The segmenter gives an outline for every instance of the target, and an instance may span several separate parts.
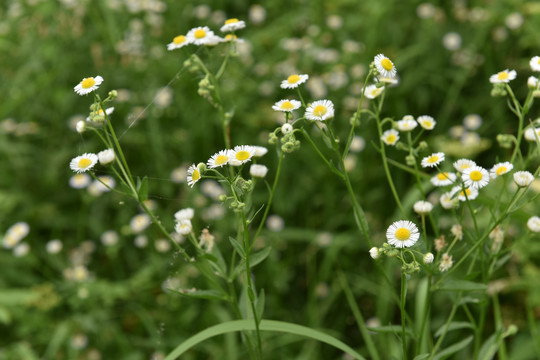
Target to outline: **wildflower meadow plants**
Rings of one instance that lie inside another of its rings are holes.
[[[54,160],[66,182],[53,201],[17,212],[18,198],[0,190],[3,231],[1,259],[8,265],[0,283],[0,319],[7,344],[0,345],[0,358],[102,359],[111,358],[154,359],[440,359],[461,357],[475,359],[526,359],[540,356],[538,270],[540,122],[538,111],[540,59],[532,45],[517,58],[506,61],[497,56],[487,61],[468,47],[469,39],[451,28],[437,40],[449,55],[427,54],[440,65],[431,81],[417,80],[434,68],[410,63],[433,46],[423,39],[417,47],[391,47],[382,37],[366,36],[365,40],[343,38],[354,26],[349,16],[328,15],[324,26],[305,24],[305,8],[296,27],[280,33],[303,31],[301,37],[276,40],[277,29],[265,20],[275,10],[254,4],[244,15],[196,3],[192,7],[158,1],[150,3],[125,1],[129,13],[145,12],[144,22],[136,17],[113,50],[122,55],[118,64],[134,66],[130,74],[106,68],[107,44],[91,46],[95,66],[81,65],[65,85],[63,101],[83,113],[70,119],[71,137],[61,128],[61,138],[75,146],[62,146]],[[494,40],[504,35],[483,8],[463,9],[459,3],[446,15],[463,24],[492,30]],[[412,10],[425,38],[442,26],[446,9],[425,3]],[[506,36],[515,36],[521,26],[518,12],[507,16]],[[462,71],[449,82],[441,105],[439,89],[429,83],[452,77],[456,67]],[[163,27],[167,7],[181,10],[182,21]],[[29,147],[12,151],[16,164],[30,154]],[[114,27],[115,4],[106,6],[107,26]],[[15,121],[1,121],[2,137],[17,127]],[[71,18],[59,16],[76,30],[80,13],[74,10]],[[465,89],[466,75],[481,81]],[[30,182],[20,177],[19,183],[36,185],[35,173]],[[40,183],[58,181],[45,173]],[[438,106],[428,106],[433,97]]]

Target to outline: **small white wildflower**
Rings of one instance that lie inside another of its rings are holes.
[[[379,54],[375,56],[374,60],[375,66],[380,75],[384,77],[390,78],[394,78],[396,75],[397,71],[395,66],[391,60],[383,54]]]
[[[453,184],[456,181],[457,177],[455,173],[449,172],[441,172],[439,173],[433,177],[431,179],[432,184],[436,186],[445,186]]]
[[[510,70],[506,69],[493,75],[491,75],[489,81],[494,84],[499,83],[508,83],[516,78],[517,74],[515,70]]]
[[[439,265],[439,270],[442,272],[444,272],[448,270],[452,267],[453,263],[452,256],[451,256],[446,253],[443,253],[441,261]]]
[[[304,83],[309,79],[309,75],[305,74],[292,74],[294,75],[290,75],[287,79],[282,81],[280,87],[284,89],[293,89]]]
[[[530,185],[534,179],[534,177],[530,172],[526,171],[518,171],[513,174],[513,178],[516,184],[521,187],[526,187]]]
[[[268,169],[265,165],[257,164],[252,164],[250,167],[250,174],[252,177],[263,178],[265,177],[268,171]]]
[[[452,192],[448,192],[443,194],[442,194],[439,200],[440,203],[443,208],[448,210],[453,208],[457,206],[458,204],[458,198],[456,197],[454,198]]]
[[[180,220],[176,223],[175,228],[176,232],[177,232],[182,235],[188,235],[192,230],[192,225],[190,220],[188,219],[184,219]]]
[[[370,255],[373,259],[377,259],[379,256],[379,251],[377,247],[372,247],[369,251]]]
[[[535,56],[533,57],[532,57],[529,63],[532,71],[539,72],[540,72],[540,56]]]
[[[99,152],[97,155],[98,155],[98,157],[100,164],[105,165],[112,163],[115,159],[115,155],[114,150],[109,148]]]
[[[236,18],[230,18],[232,19],[227,19],[224,24],[220,29],[221,32],[232,32],[237,30],[242,29],[246,27],[245,21],[241,20],[239,20]]]
[[[438,153],[434,153],[427,157],[424,157],[421,162],[422,167],[426,168],[427,167],[434,167],[440,164],[445,158],[445,154],[441,152],[436,152]]]
[[[133,217],[130,222],[130,228],[133,234],[138,234],[142,232],[151,224],[151,218],[146,214],[138,214]]]
[[[386,235],[387,239],[390,244],[400,248],[409,247],[413,246],[418,240],[420,235],[418,229],[415,224],[410,221],[405,220],[401,220],[395,222],[391,224],[387,230]]]
[[[424,255],[423,260],[424,264],[429,264],[433,263],[434,259],[434,255],[430,252],[429,252]]]
[[[85,154],[75,157],[77,158],[72,159],[70,163],[70,167],[74,172],[79,173],[85,172],[91,169],[98,161],[98,157],[96,154],[90,153],[85,153]]]
[[[414,118],[414,117],[410,115],[405,115],[401,120],[397,121],[396,122],[396,127],[397,127],[399,131],[406,132],[411,131],[416,128],[418,124]]]
[[[428,115],[421,115],[423,116],[419,116],[416,121],[418,122],[423,129],[428,130],[433,130],[436,124],[436,122],[433,117],[432,117]]]
[[[431,212],[433,208],[433,204],[427,201],[418,201],[414,203],[413,208],[416,213],[420,215],[425,215]]]
[[[192,208],[185,208],[176,212],[174,215],[176,221],[185,220],[189,220],[193,219],[194,215],[194,209]]]
[[[479,166],[475,166],[465,169],[462,174],[462,178],[464,182],[466,187],[470,187],[472,188],[479,189],[485,187],[489,182],[490,176],[487,170]]]
[[[365,97],[369,99],[374,99],[380,95],[381,95],[384,90],[384,87],[378,87],[374,84],[373,84],[366,86],[366,87],[363,92]]]
[[[535,232],[535,233],[540,232],[540,217],[536,216],[533,216],[529,218],[527,222],[527,226],[530,231]]]
[[[334,117],[334,107],[333,103],[329,100],[321,100],[315,101],[309,105],[305,112],[305,116],[308,120],[319,121],[323,121]]]
[[[202,27],[197,27],[190,30],[188,32],[186,35],[187,41],[196,45],[206,45],[214,41],[214,36],[215,38],[214,32],[210,30],[207,26]]]
[[[473,131],[479,129],[482,124],[482,118],[477,114],[469,114],[464,117],[463,122],[465,128]]]
[[[184,35],[179,35],[175,37],[174,37],[172,42],[168,44],[167,45],[167,50],[170,51],[181,48],[191,43],[188,38]]]
[[[490,175],[493,179],[507,173],[513,169],[513,165],[509,162],[502,162],[495,164],[490,170]]]
[[[399,138],[399,133],[397,130],[393,129],[389,129],[382,133],[381,139],[386,145],[393,146],[398,142]]]
[[[281,132],[285,135],[290,134],[293,130],[293,126],[290,124],[286,123],[284,124],[283,124],[281,128]]]
[[[103,78],[100,76],[95,76],[97,77],[92,77],[84,78],[79,84],[74,87],[75,92],[80,95],[85,95],[97,89],[98,89],[99,85],[103,82]]]
[[[467,159],[460,159],[453,163],[454,168],[459,172],[462,173],[467,169],[476,166],[476,164],[474,161]]]
[[[119,239],[119,236],[117,232],[113,230],[107,230],[101,235],[100,239],[103,245],[106,246],[113,246],[117,244]]]
[[[291,112],[301,107],[301,102],[297,100],[290,100],[284,99],[275,103],[272,107],[273,110],[278,111],[287,112]]]
[[[63,245],[62,241],[58,239],[53,239],[55,240],[50,240],[46,245],[46,251],[50,254],[57,254],[62,250],[63,246]]]
[[[22,257],[26,256],[29,252],[30,250],[30,246],[29,244],[25,242],[22,242],[18,244],[13,248],[13,253],[15,257]]]

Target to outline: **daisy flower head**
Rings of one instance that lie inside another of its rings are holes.
[[[286,123],[281,126],[281,131],[285,136],[293,131],[293,126],[291,124],[287,123]]]
[[[509,83],[510,81],[515,79],[517,74],[515,70],[510,70],[506,69],[502,71],[497,73],[498,74],[491,75],[489,81],[494,84],[501,83]]]
[[[430,252],[429,252],[424,255],[423,260],[424,264],[429,264],[433,263],[434,257],[434,255]]]
[[[539,72],[540,70],[540,56],[534,56],[530,61],[529,63],[532,70],[533,71]]]
[[[98,157],[96,154],[90,153],[83,153],[85,154],[76,157],[76,158],[72,159],[70,163],[70,167],[74,172],[78,173],[82,173],[87,171],[91,169],[98,161]]]
[[[474,161],[467,159],[460,159],[453,163],[454,168],[459,172],[462,173],[468,168],[476,166],[476,164]]]
[[[115,154],[113,149],[109,148],[99,152],[97,155],[98,155],[98,159],[100,163],[100,164],[105,165],[112,163],[115,159]]]
[[[521,187],[526,187],[530,185],[534,179],[534,177],[530,172],[526,171],[518,171],[513,174],[513,178],[516,184]]]
[[[231,152],[231,158],[229,161],[230,164],[234,166],[239,166],[251,160],[251,159],[255,154],[256,149],[252,146],[246,145],[242,145],[240,146],[235,146],[235,147]]]
[[[482,124],[482,119],[480,115],[476,114],[469,114],[465,116],[463,120],[463,124],[466,129],[471,130],[473,131],[479,129]]]
[[[381,139],[386,145],[393,146],[398,142],[399,138],[399,133],[397,130],[393,129],[389,129],[382,133]]]
[[[413,222],[405,220],[401,220],[393,223],[387,230],[386,235],[387,239],[390,244],[400,248],[409,247],[413,246],[417,242],[419,238],[419,232],[417,226]]]
[[[190,30],[186,35],[187,41],[196,45],[206,45],[214,41],[215,33],[206,26],[202,27],[197,27]]]
[[[507,173],[513,169],[513,165],[509,162],[502,162],[495,164],[490,170],[490,175],[493,179],[497,177]]]
[[[433,130],[436,124],[436,122],[433,117],[432,117],[428,115],[421,115],[423,116],[419,116],[416,121],[418,122],[423,129],[428,130]]]
[[[468,200],[472,200],[476,199],[479,193],[477,189],[475,188],[469,187],[464,189],[459,186],[457,186],[453,188],[451,192],[452,196],[453,196],[457,193],[458,200],[464,202]]]
[[[329,100],[318,100],[310,104],[306,110],[305,116],[308,120],[319,121],[323,121],[334,117],[334,107],[333,103]]]
[[[429,213],[430,213],[433,208],[433,204],[427,201],[418,201],[414,203],[413,208],[416,213],[420,215],[425,215]]]
[[[440,164],[445,158],[445,154],[441,152],[436,152],[438,153],[434,153],[429,156],[423,158],[421,162],[422,167],[426,168],[427,167],[434,167]]]
[[[231,158],[231,151],[229,150],[222,150],[217,153],[213,155],[212,156],[207,162],[207,164],[208,168],[212,169],[216,168],[221,167],[227,164]]]
[[[131,230],[133,234],[139,234],[145,230],[151,223],[151,219],[147,214],[143,213],[135,215],[130,221],[129,225]]]
[[[273,110],[278,111],[287,112],[291,112],[301,107],[301,102],[297,100],[290,100],[284,99],[275,103],[272,107]]]
[[[268,151],[268,150],[266,147],[262,146],[252,146],[254,150],[254,152],[253,156],[256,157],[261,157],[265,155]]]
[[[536,89],[538,88],[540,83],[539,79],[533,76],[530,76],[527,80],[527,86],[531,89]]]
[[[268,171],[268,169],[265,165],[257,164],[252,164],[250,168],[250,174],[252,177],[263,178],[265,177]]]
[[[201,179],[201,174],[199,168],[194,164],[193,164],[188,168],[187,173],[187,182],[188,186],[193,187],[195,183]]]
[[[373,259],[377,259],[379,256],[379,251],[377,247],[372,247],[369,251],[370,255]]]
[[[479,166],[474,166],[467,169],[463,171],[462,178],[464,182],[466,187],[470,187],[472,188],[479,189],[487,185],[489,181],[490,176],[487,170]]]
[[[245,21],[241,20],[239,20],[236,18],[231,18],[226,20],[224,24],[220,29],[221,32],[232,32],[237,30],[242,29],[246,27]]]
[[[191,43],[188,38],[184,35],[179,35],[175,37],[174,37],[172,42],[168,44],[167,45],[167,50],[170,51],[181,48]]]
[[[376,55],[374,59],[375,66],[380,75],[387,78],[394,78],[396,75],[397,71],[394,64],[393,63],[390,59],[383,54],[382,53],[377,55]]]
[[[377,87],[377,85],[373,84],[366,86],[364,90],[364,96],[369,99],[373,99],[381,95],[384,90],[384,87]]]
[[[396,122],[397,129],[403,132],[411,131],[418,126],[418,124],[412,115],[405,115],[402,119]]]
[[[174,214],[175,220],[178,221],[186,219],[190,220],[193,219],[194,215],[194,209],[192,208],[185,208],[178,211]]]
[[[87,187],[91,182],[91,176],[85,173],[74,174],[69,180],[69,186],[75,189],[82,189]]]
[[[192,224],[190,220],[188,219],[181,219],[183,220],[180,220],[176,223],[175,228],[176,232],[182,235],[188,235],[192,230]]]
[[[455,173],[449,172],[440,172],[435,176],[431,178],[431,181],[434,186],[445,186],[453,184],[456,181],[457,177]]]
[[[310,75],[304,74],[292,74],[294,75],[290,75],[287,79],[282,81],[280,87],[284,89],[293,89],[304,83],[308,80],[309,76]]]
[[[74,87],[74,91],[78,94],[81,95],[85,95],[96,90],[103,81],[103,78],[100,76],[95,76],[97,77],[92,77],[84,78],[79,84]]]
[[[458,204],[458,198],[453,196],[455,194],[452,192],[447,192],[443,194],[442,194],[439,200],[439,202],[443,208],[448,210],[453,208],[457,206]]]
[[[528,219],[527,224],[528,229],[533,232],[540,232],[540,217],[536,216],[533,216]]]
[[[529,127],[525,130],[524,134],[524,138],[528,141],[535,142],[537,139],[537,137],[540,141],[540,128]]]

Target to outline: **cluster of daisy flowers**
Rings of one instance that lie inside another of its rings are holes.
[[[490,76],[489,80],[494,86],[492,94],[496,96],[499,95],[501,96],[506,95],[505,86],[517,77],[517,72],[514,70],[506,69]],[[540,97],[540,82],[538,78],[534,76],[530,76],[527,81],[528,88],[535,90],[534,97]],[[529,63],[530,67],[533,72],[540,72],[540,56],[535,56],[530,59]]]
[[[212,169],[221,168],[227,165],[234,166],[241,166],[251,161],[253,157],[261,157],[267,153],[268,149],[261,146],[242,145],[229,149],[221,150],[210,157],[205,165],[203,162],[198,165],[192,164],[187,171],[187,184],[192,188],[202,177],[202,175],[207,168]],[[251,164],[250,173],[253,177],[265,177],[268,170],[266,166],[257,164]]]
[[[15,256],[20,257],[26,255],[30,251],[30,247],[28,243],[21,241],[29,234],[30,230],[30,226],[25,222],[21,221],[16,223],[9,227],[4,236],[2,243],[3,247],[7,249],[12,249]]]
[[[97,154],[93,153],[85,153],[76,157],[71,160],[69,165],[72,170],[78,174],[87,172],[93,168],[98,162],[102,165],[108,165],[115,161],[115,154],[113,149],[105,149]]]
[[[221,37],[215,34],[209,27],[205,26],[192,28],[184,35],[182,34],[174,37],[172,42],[167,45],[167,49],[170,51],[184,47],[191,44],[199,46],[214,46],[220,43],[225,42],[238,41],[235,31],[245,28],[246,24],[245,21],[235,18],[231,18],[226,20],[219,30],[223,33],[228,33],[225,37]]]
[[[445,154],[441,152],[437,152],[423,158],[421,162],[422,167],[427,168],[435,168],[439,169],[438,173],[430,179],[432,184],[437,187],[441,187],[452,186],[451,190],[442,194],[440,200],[441,206],[446,209],[450,209],[457,205],[456,198],[460,201],[474,200],[479,194],[479,190],[487,185],[490,181],[502,176],[512,171],[514,167],[512,163],[508,162],[500,162],[494,165],[488,170],[476,164],[473,160],[467,159],[459,159],[453,163],[453,167],[457,172],[444,171],[440,170],[439,166],[445,159]],[[527,171],[518,171],[513,173],[513,180],[518,187],[528,187],[534,179],[534,175]]]
[[[436,120],[432,116],[428,115],[423,115],[419,116],[415,119],[413,115],[404,115],[401,120],[394,121],[393,128],[386,130],[382,133],[381,139],[386,145],[391,146],[395,146],[400,138],[400,132],[404,133],[413,131],[419,125],[424,130],[430,131],[434,129],[436,124]]]

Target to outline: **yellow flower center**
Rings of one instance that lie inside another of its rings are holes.
[[[469,176],[471,180],[476,181],[480,181],[482,178],[483,177],[481,172],[477,170],[475,170],[471,172]]]
[[[439,161],[439,157],[437,155],[433,155],[431,156],[427,159],[428,164],[429,163],[431,164],[433,163],[437,163],[435,162]]]
[[[388,135],[386,139],[388,143],[394,143],[396,140],[396,135],[392,134]]]
[[[292,75],[287,78],[287,80],[289,84],[293,84],[299,81],[300,80],[300,76],[296,74]]]
[[[509,76],[508,72],[504,71],[500,72],[499,71],[497,78],[500,80],[505,80],[509,78]]]
[[[225,40],[228,41],[233,41],[237,40],[237,36],[233,34],[228,34],[225,36]]]
[[[294,106],[290,101],[286,101],[282,103],[281,108],[282,109],[287,110],[291,110],[295,107]]]
[[[464,193],[464,191],[461,191],[459,195],[462,196],[468,195],[467,196],[467,197],[471,195],[471,190],[467,188]]]
[[[437,179],[442,181],[443,180],[449,179],[449,177],[448,172],[442,172],[444,173],[440,173],[437,175]]]
[[[78,163],[78,167],[84,169],[91,165],[92,163],[92,161],[90,159],[86,158],[81,158]]]
[[[540,57],[537,62],[540,66]]]
[[[496,170],[496,174],[499,175],[503,174],[507,172],[507,168],[505,166],[501,166]]]
[[[224,155],[219,155],[216,157],[215,164],[218,165],[222,165],[228,162],[228,156]]]
[[[395,236],[398,240],[403,241],[407,240],[410,236],[410,232],[408,229],[404,228],[400,228],[395,232]]]
[[[194,170],[192,174],[192,180],[195,181],[199,180],[200,176],[200,174],[198,170]]]
[[[90,77],[91,78],[85,78],[81,83],[82,88],[86,89],[90,88],[95,85],[96,82],[95,82],[94,78]]]
[[[384,58],[385,59],[381,60],[381,65],[384,69],[388,71],[392,70],[394,66],[391,60]]]
[[[316,117],[317,116],[321,117],[325,115],[327,111],[327,108],[325,106],[321,105],[318,105],[314,108],[313,113]]]
[[[225,25],[226,25],[239,22],[240,21],[236,18],[233,18],[229,19],[225,21]]]
[[[176,36],[173,40],[173,43],[177,45],[184,43],[186,40],[185,36],[183,35],[178,35],[180,36]]]
[[[195,38],[200,39],[204,38],[206,35],[206,31],[203,29],[197,29],[194,33]]]
[[[247,151],[246,151],[243,150],[236,153],[236,159],[240,161],[244,161],[250,158],[250,153]]]

